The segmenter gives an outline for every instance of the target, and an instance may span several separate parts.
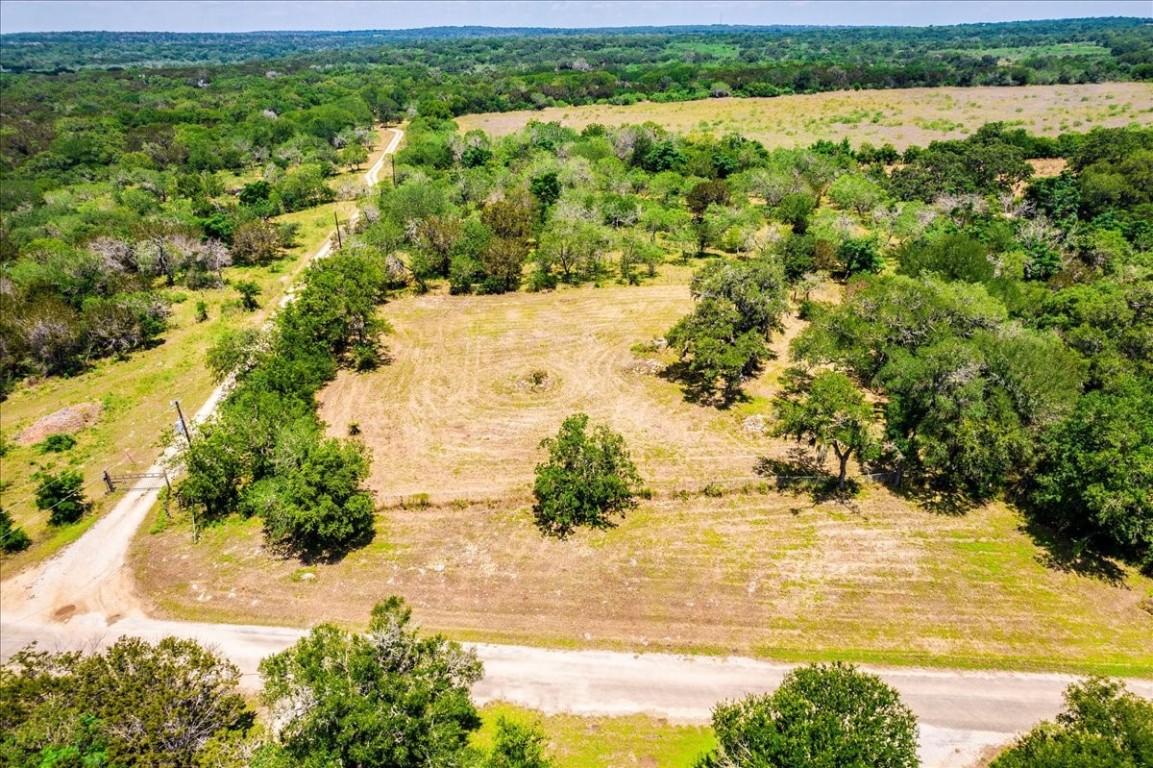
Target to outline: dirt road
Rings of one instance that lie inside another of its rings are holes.
[[[218,649],[241,667],[247,688],[258,686],[256,671],[260,658],[291,645],[303,633],[302,629],[158,621],[145,616],[125,559],[134,534],[156,501],[158,490],[142,481],[76,542],[51,559],[0,584],[0,655],[5,658],[34,639],[46,650],[95,647],[127,634],[152,639],[173,635],[194,638]],[[486,677],[473,690],[478,701],[504,700],[548,712],[609,715],[643,712],[681,722],[705,722],[715,702],[776,687],[790,666],[749,659],[556,650],[480,644],[474,646],[485,665]],[[912,669],[875,669],[888,682],[896,687],[921,720],[920,752],[926,767],[970,766],[984,747],[1000,743],[1060,709],[1062,689],[1073,679],[1062,675],[932,671]],[[403,134],[394,129],[394,138],[365,177],[370,184],[378,178],[385,156],[395,150]],[[227,389],[219,387],[194,417],[198,422],[210,416]],[[1130,681],[1132,690],[1153,698],[1153,681]],[[331,246],[325,247],[313,257],[322,259]]]

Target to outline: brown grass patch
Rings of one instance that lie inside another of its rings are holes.
[[[720,134],[735,131],[773,147],[806,146],[822,138],[837,142],[846,137],[854,147],[866,142],[879,146],[887,142],[902,150],[911,145],[926,145],[932,140],[962,138],[986,123],[1000,121],[1022,127],[1034,134],[1051,136],[1070,131],[1087,131],[1096,126],[1117,127],[1136,123],[1144,126],[1153,123],[1153,86],[1142,83],[1106,83],[1098,84],[1008,87],[942,88],[848,91],[769,98],[731,98],[661,104],[644,102],[629,106],[593,105],[574,107],[551,107],[542,110],[466,115],[456,119],[462,131],[480,129],[497,136],[519,131],[529,120],[556,121],[579,130],[589,124],[619,125],[652,121],[680,134],[698,131]]]
[[[711,480],[750,476],[757,456],[770,448],[769,443],[740,429],[737,413],[756,406],[763,387],[751,385],[752,403],[727,412],[685,403],[678,385],[650,373],[672,358],[667,353],[658,360],[632,352],[632,346],[661,335],[693,306],[684,280],[674,283],[644,286],[570,289],[552,293],[459,297],[436,295],[405,298],[387,305],[383,313],[396,330],[388,341],[395,362],[369,374],[343,372],[321,395],[320,413],[334,435],[345,435],[349,422],[357,422],[375,461],[370,483],[386,504],[399,497],[425,492],[437,499],[482,498],[529,492],[542,438],[555,434],[565,417],[582,410],[625,436],[643,477],[659,488],[696,487]]]

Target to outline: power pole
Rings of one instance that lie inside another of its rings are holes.
[[[394,188],[397,186],[396,171],[395,165],[396,165],[395,159],[396,155],[394,153],[390,155],[391,165],[391,169],[392,185]]]
[[[189,429],[180,405],[179,400],[173,400],[172,403],[176,408],[183,431],[187,441],[190,447],[192,442],[191,437],[191,433]]]
[[[334,219],[336,226],[336,232],[338,239],[338,249],[343,249],[342,240],[340,226],[338,215],[336,211],[334,211]]]

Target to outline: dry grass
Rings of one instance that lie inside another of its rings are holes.
[[[387,305],[384,313],[398,330],[391,343],[396,362],[370,375],[344,374],[323,393],[322,415],[339,435],[356,419],[375,457],[371,485],[385,502],[374,543],[335,564],[313,566],[307,580],[297,561],[278,559],[261,550],[259,522],[234,521],[206,532],[201,547],[191,547],[187,529],[180,526],[138,540],[133,559],[143,589],[161,613],[182,617],[276,623],[337,620],[358,626],[373,603],[394,592],[411,601],[421,625],[465,639],[556,645],[764,655],[784,659],[845,658],[883,663],[1093,670],[1140,674],[1153,673],[1150,617],[1137,605],[1153,588],[1153,581],[1130,573],[1112,583],[1053,569],[1010,509],[995,504],[960,516],[933,515],[874,485],[849,505],[766,491],[710,497],[670,489],[699,489],[712,479],[755,484],[754,457],[783,452],[785,445],[742,428],[743,415],[766,410],[782,360],[749,387],[753,399],[727,412],[686,404],[674,382],[630,372],[633,343],[657,336],[690,307],[686,269],[667,267],[659,284],[637,288],[609,287],[492,297],[413,296]],[[542,538],[531,524],[529,496],[538,442],[574,410],[584,410],[626,435],[644,477],[663,493],[638,508],[615,530],[580,534],[564,543]],[[536,368],[546,370],[555,383],[532,392],[514,383]],[[433,506],[395,506],[396,496],[430,493]]]
[[[437,499],[483,498],[528,492],[542,439],[555,433],[564,418],[580,410],[624,435],[643,476],[658,489],[697,488],[709,481],[748,477],[758,456],[773,447],[765,438],[744,432],[739,421],[750,412],[767,408],[765,381],[751,386],[752,401],[726,412],[685,403],[679,385],[636,369],[642,358],[629,349],[661,335],[692,307],[687,285],[688,268],[666,267],[663,282],[636,288],[615,286],[533,294],[462,297],[435,295],[405,298],[385,306],[384,313],[396,330],[389,342],[395,362],[370,374],[343,373],[320,395],[320,414],[334,435],[347,435],[349,424],[356,421],[375,458],[371,485],[385,501],[425,492]],[[777,343],[782,358],[770,365],[768,382],[784,364],[785,343]],[[544,386],[534,388],[527,383],[534,370],[548,375]]]
[[[987,122],[1001,121],[1022,126],[1034,134],[1053,135],[1068,131],[1087,131],[1096,126],[1153,125],[1153,85],[1139,83],[1108,83],[1100,84],[1011,87],[937,88],[835,92],[774,98],[722,99],[662,104],[642,103],[630,106],[597,105],[547,108],[543,110],[467,115],[456,119],[462,131],[480,129],[497,136],[519,131],[529,120],[556,121],[579,130],[590,123],[617,125],[652,121],[681,134],[702,131],[721,134],[734,130],[772,147],[807,146],[820,139],[839,141],[846,137],[855,147],[866,141],[878,146],[888,142],[902,150],[911,145],[927,145],[931,140],[961,138]]]

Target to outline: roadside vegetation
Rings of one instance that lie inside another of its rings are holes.
[[[0,667],[0,710],[6,727],[0,737],[0,755],[8,765],[165,766],[176,764],[261,768],[353,762],[364,767],[582,768],[618,759],[687,768],[736,768],[759,765],[796,766],[855,764],[872,768],[917,767],[917,720],[896,691],[875,676],[843,663],[807,665],[791,671],[776,691],[716,705],[711,729],[657,724],[642,718],[540,717],[499,703],[478,710],[468,690],[484,673],[475,653],[439,635],[426,635],[410,626],[411,612],[399,597],[376,604],[365,632],[354,632],[323,623],[288,649],[261,660],[262,685],[259,711],[239,692],[240,672],[235,666],[191,640],[165,638],[155,643],[123,637],[104,651],[52,653],[28,647]],[[1091,677],[1066,689],[1067,710],[1019,739],[992,762],[994,767],[1060,768],[1087,756],[1096,764],[1139,767],[1148,763],[1153,710],[1117,681]]]

